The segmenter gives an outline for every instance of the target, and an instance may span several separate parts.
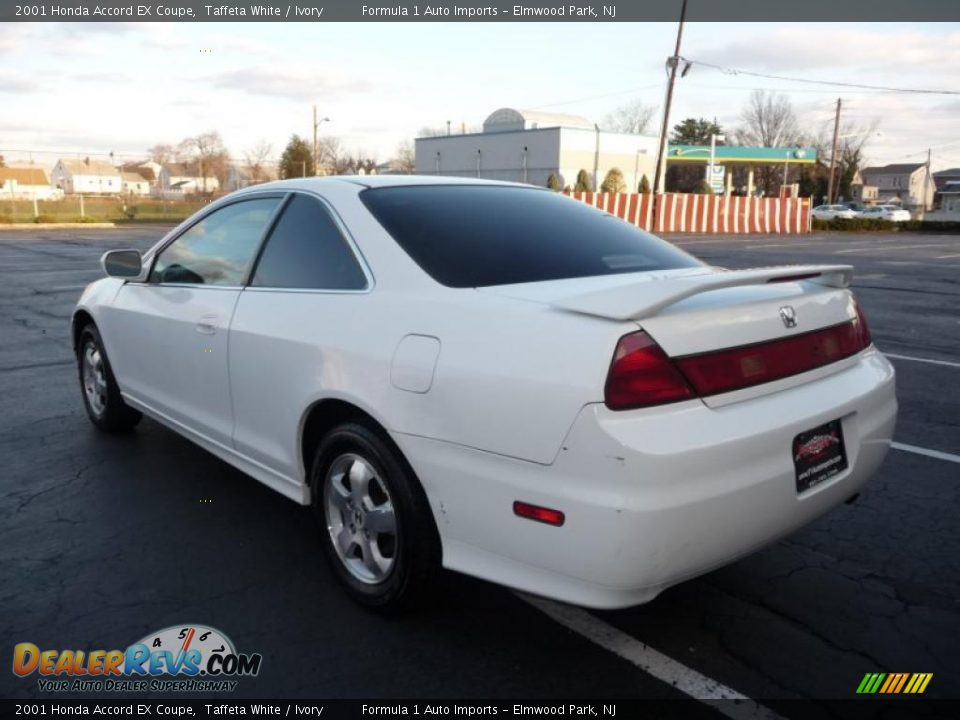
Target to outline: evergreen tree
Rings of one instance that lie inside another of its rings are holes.
[[[578,172],[574,188],[574,191],[579,192],[588,192],[593,190],[592,181],[589,175],[585,169],[582,169]]]
[[[608,171],[599,189],[603,192],[616,193],[620,193],[626,191],[626,185],[623,174],[618,168],[614,167]]]
[[[557,175],[553,173],[548,176],[546,187],[554,191],[559,191],[561,188],[561,184],[559,179]]]
[[[638,192],[642,194],[651,194],[651,188],[650,183],[648,178],[645,173],[641,179],[638,188]]]
[[[315,168],[313,154],[309,143],[303,138],[298,135],[294,134],[283,151],[279,166],[279,174],[281,178],[286,179],[300,177],[311,176],[315,175]]]

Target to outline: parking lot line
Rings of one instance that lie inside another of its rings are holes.
[[[522,593],[515,593],[524,601],[543,612],[557,622],[594,643],[629,661],[645,672],[691,697],[704,702],[726,716],[740,720],[750,719],[782,720],[780,716],[768,708],[665,655],[582,609]]]
[[[885,252],[896,251],[903,251],[924,248],[937,248],[948,249],[953,246],[945,246],[940,243],[935,244],[926,244],[908,245],[893,247],[886,247],[881,249]],[[878,248],[873,247],[868,247],[864,248],[848,248],[836,250],[834,254],[845,254],[871,252]]]
[[[935,359],[921,358],[885,352],[884,351],[883,355],[889,358],[911,361],[931,364],[957,368],[960,368],[960,363]]]
[[[891,448],[898,450],[912,453],[960,464],[960,455],[957,455],[949,453],[896,442],[891,442]]]

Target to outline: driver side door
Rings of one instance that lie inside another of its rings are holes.
[[[226,447],[232,447],[232,407],[227,366],[228,328],[239,296],[262,241],[284,199],[282,193],[244,198],[211,211],[178,235],[157,253],[146,282],[128,282],[122,286],[110,309],[108,342],[114,371],[124,396],[164,419]]]

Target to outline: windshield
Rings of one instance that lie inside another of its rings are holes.
[[[360,196],[368,209],[415,262],[435,280],[449,287],[479,287],[644,271],[694,267],[703,264],[672,245],[617,218],[559,194],[534,188],[474,185],[425,185],[367,189]]]

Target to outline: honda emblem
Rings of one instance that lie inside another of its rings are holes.
[[[781,319],[786,328],[793,328],[797,326],[796,310],[791,306],[784,306],[780,308],[779,313]]]

